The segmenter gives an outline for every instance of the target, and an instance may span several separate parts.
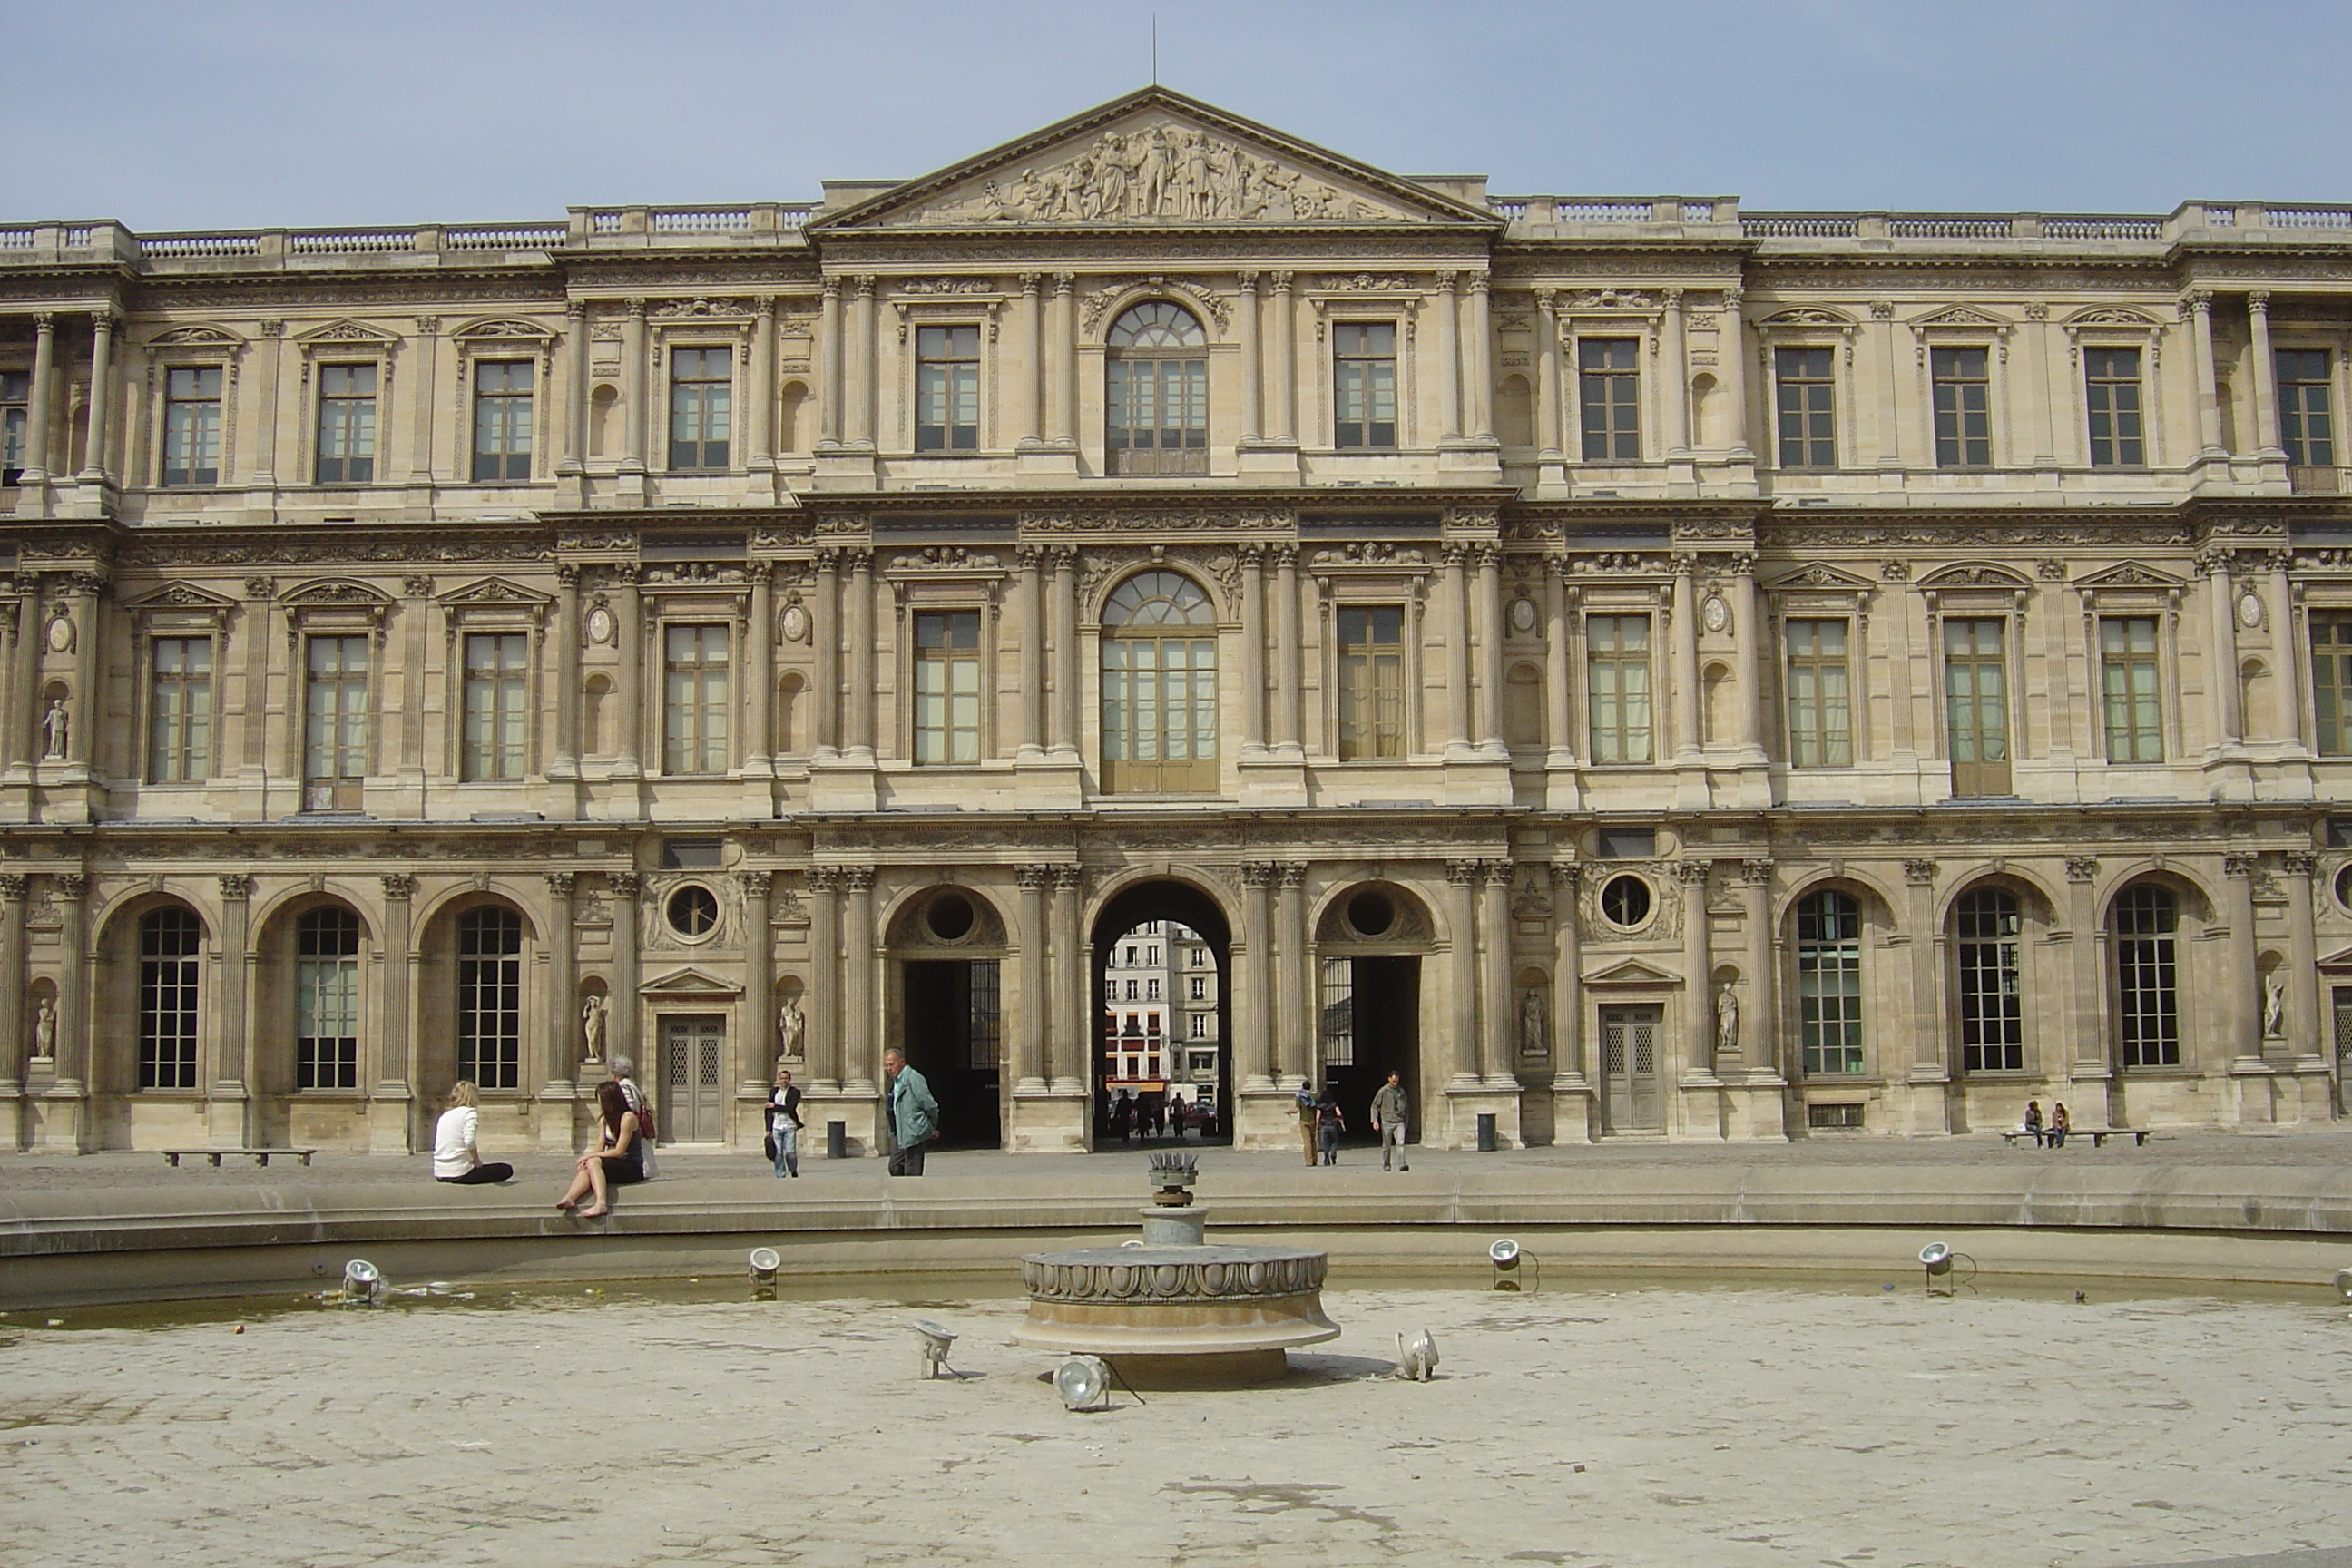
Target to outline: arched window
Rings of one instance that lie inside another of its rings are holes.
[[[360,930],[357,916],[346,908],[330,905],[302,914],[297,927],[296,1010],[296,1087],[299,1089],[346,1089],[358,1088],[358,955]]]
[[[139,1084],[142,1089],[193,1089],[197,1087],[197,1027],[200,925],[193,911],[174,906],[155,909],[140,921]]]
[[[2141,883],[2126,889],[2114,902],[2113,925],[2118,1020],[2124,1066],[2173,1066],[2180,1062],[2176,941],[2179,910],[2176,895],[2159,884]]]
[[[482,1089],[513,1089],[520,1086],[520,984],[521,921],[513,910],[495,906],[471,910],[460,917],[457,931],[457,1077],[473,1080]]]
[[[1807,1076],[1863,1072],[1864,1068],[1860,962],[1861,907],[1857,900],[1841,891],[1824,890],[1807,897],[1797,905],[1797,955],[1803,1070]]]
[[[1130,308],[1117,320],[1108,334],[1106,367],[1106,442],[1111,472],[1118,474],[1207,474],[1207,365],[1204,335],[1195,317],[1167,301],[1148,301]]]
[[[2022,1069],[2022,1018],[2019,979],[2021,916],[2020,902],[2013,894],[1995,887],[1973,890],[1959,900],[1955,914],[1962,1068],[1964,1072]]]
[[[1200,586],[1173,571],[1146,571],[1126,580],[1111,594],[1102,615],[1102,783],[1107,791],[1157,793],[1213,790],[1217,782],[1217,703],[1213,608]]]

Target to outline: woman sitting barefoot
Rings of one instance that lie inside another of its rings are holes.
[[[555,1207],[572,1213],[580,1199],[593,1192],[594,1205],[576,1211],[580,1218],[596,1218],[610,1212],[612,1187],[642,1182],[644,1175],[637,1118],[617,1081],[608,1080],[597,1087],[601,1138],[598,1150],[579,1156],[574,1182]]]

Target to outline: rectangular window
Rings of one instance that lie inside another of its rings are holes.
[[[359,995],[356,920],[343,911],[327,910],[299,922],[295,984],[297,1003],[296,1079],[297,1089],[350,1089],[358,1088],[358,1039]]]
[[[2084,351],[2091,463],[2095,466],[2138,467],[2146,462],[2143,437],[2139,350],[2090,348]]]
[[[169,907],[151,912],[140,921],[139,1017],[140,1085],[142,1089],[196,1089],[200,926],[194,915],[184,908]]]
[[[2099,621],[2107,760],[2111,763],[2151,763],[2164,760],[2158,694],[2158,621],[2152,617],[2105,617]]]
[[[304,810],[356,810],[366,768],[369,638],[363,636],[316,636],[308,640],[304,753]]]
[[[1189,999],[1194,1001],[1206,1001],[1205,977],[1192,976],[1189,983]]]
[[[0,372],[0,489],[18,485],[24,460],[29,421],[30,374],[25,372]]]
[[[969,962],[969,1047],[965,1065],[977,1070],[999,1067],[1002,1056],[1003,1011],[1000,963],[992,959]]]
[[[521,779],[524,775],[527,716],[527,635],[520,633],[468,634],[465,639],[463,777],[469,781]]]
[[[1151,977],[1146,981],[1146,1001],[1161,1001],[1160,990],[1161,983],[1159,977]]]
[[[1780,467],[1784,468],[1833,468],[1837,464],[1834,427],[1833,350],[1825,348],[1780,348],[1775,355]]]
[[[676,348],[672,353],[670,470],[723,472],[730,467],[732,350],[725,347]]]
[[[724,625],[668,626],[666,635],[666,709],[665,772],[673,774],[720,773],[727,770],[729,633]]]
[[[1591,755],[1597,764],[1640,764],[1652,761],[1648,616],[1591,616],[1587,618],[1587,648]]]
[[[1799,767],[1848,767],[1853,765],[1851,702],[1849,694],[1848,624],[1845,620],[1791,620],[1787,625],[1788,697],[1790,763]]]
[[[1189,1016],[1188,1025],[1189,1030],[1189,1038],[1192,1040],[1202,1040],[1207,1037],[1208,1015],[1196,1013]]]
[[[206,637],[155,637],[151,642],[149,781],[161,784],[199,782],[209,775],[209,728],[211,710],[212,638]]]
[[[475,403],[473,478],[476,482],[509,482],[528,480],[531,476],[531,437],[534,366],[530,360],[483,362],[475,366]]]
[[[1860,909],[1855,900],[1833,893],[1810,898],[1799,907],[1797,921],[1801,1034],[1804,1073],[1808,1076],[1858,1073],[1864,1069],[1859,951]]]
[[[2011,771],[2008,742],[2003,621],[1996,618],[1950,619],[1944,622],[1948,744],[1956,796],[2005,796],[2011,793]]]
[[[2309,616],[2316,745],[2322,755],[2352,755],[2352,611],[2314,611]]]
[[[1322,961],[1321,1008],[1322,1060],[1326,1066],[1353,1066],[1355,1032],[1352,1014],[1354,962],[1349,958],[1327,957]]]
[[[1339,608],[1337,616],[1339,756],[1342,761],[1404,756],[1402,608],[1394,606]]]
[[[167,486],[213,485],[219,481],[223,372],[217,367],[180,367],[167,371],[163,483]]]
[[[375,450],[377,365],[372,364],[329,364],[320,366],[315,482],[321,484],[354,484],[373,482]]]
[[[915,617],[915,761],[919,763],[976,763],[980,759],[981,700],[980,613],[975,611],[918,614]]]
[[[1932,350],[1931,369],[1937,463],[1939,468],[1975,468],[1990,466],[1988,352],[1979,347]]]
[[[979,332],[978,326],[919,327],[917,332],[917,450],[921,451],[962,451],[977,449],[980,397]]]
[[[1955,915],[1963,1068],[1969,1072],[2022,1069],[2022,1014],[2020,973],[2021,905],[2016,898],[2001,889],[1983,889],[1964,897]]]
[[[1342,449],[1391,449],[1396,446],[1396,388],[1395,327],[1391,322],[1342,323],[1334,325],[1335,446]]]
[[[1579,344],[1583,459],[1590,462],[1639,461],[1638,376],[1638,342],[1633,339],[1581,341]]]
[[[2288,349],[2275,352],[2282,438],[2292,465],[2326,468],[2335,464],[2329,354],[2326,350]]]

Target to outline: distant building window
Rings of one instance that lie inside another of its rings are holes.
[[[1333,325],[1336,421],[1335,446],[1342,449],[1390,449],[1397,446],[1395,328],[1392,322],[1343,322]]]
[[[2142,420],[2139,350],[2091,348],[2084,351],[2091,461],[2094,466],[2139,467],[2146,463]]]
[[[1599,764],[1640,764],[1652,761],[1648,616],[1587,616],[1587,683],[1591,758]]]
[[[1199,1040],[1207,1038],[1207,1030],[1208,1017],[1206,1014],[1196,1013],[1189,1016],[1189,1039]]]
[[[219,367],[180,367],[167,371],[163,483],[167,486],[213,485],[218,483],[221,440],[221,403],[223,374]]]
[[[2156,617],[2103,617],[2100,627],[2106,757],[2110,763],[2153,763],[2164,760],[2158,689],[2158,622]]]
[[[153,910],[140,920],[139,1017],[140,1085],[142,1089],[196,1089],[200,924],[193,912],[178,906]]]
[[[1852,718],[1849,690],[1848,622],[1840,620],[1790,620],[1787,626],[1788,697],[1790,762],[1800,767],[1848,767],[1853,765]]]
[[[673,774],[709,774],[723,773],[727,769],[728,723],[729,630],[724,625],[674,625],[667,627],[665,642],[666,689],[665,772]]]
[[[375,476],[377,365],[372,364],[329,364],[320,366],[315,479],[320,485],[372,483]]]
[[[1801,1032],[1804,1070],[1808,1077],[1864,1071],[1860,961],[1861,906],[1853,897],[1835,890],[1822,890],[1801,900],[1796,911]]]
[[[517,781],[524,776],[528,718],[527,702],[528,637],[521,633],[468,634],[465,639],[465,663],[463,774],[467,780]]]
[[[1342,607],[1337,613],[1339,694],[1339,755],[1342,761],[1403,757],[1404,750],[1403,611],[1401,606]]]
[[[980,393],[979,330],[977,326],[922,327],[917,331],[917,449],[920,451],[972,450],[978,447]]]
[[[20,480],[29,425],[30,374],[25,372],[0,372],[0,488],[17,486]]]
[[[976,610],[919,614],[915,616],[915,761],[919,763],[974,763],[980,760],[981,712],[980,614]]]
[[[679,472],[723,472],[729,468],[731,413],[732,350],[725,347],[682,347],[672,350],[670,470]]]
[[[212,639],[208,637],[157,637],[152,640],[149,700],[149,781],[156,784],[199,782],[209,775],[209,723],[211,713]]]
[[[1189,999],[1194,1001],[1204,1001],[1206,997],[1206,990],[1205,976],[1192,976],[1189,982]]]
[[[1837,462],[1834,421],[1833,350],[1825,348],[1781,348],[1775,354],[1779,425],[1780,463],[1783,468],[1833,468]]]
[[[1980,348],[1934,349],[1930,355],[1937,464],[1940,468],[1990,467],[1990,462],[1988,352]]]
[[[2335,464],[2329,353],[2324,350],[2288,349],[2276,352],[2275,360],[2283,441],[2292,465],[2326,468]]]
[[[529,360],[483,362],[476,364],[473,478],[476,482],[512,482],[528,480],[531,476],[533,389],[534,365]]]
[[[1590,462],[1627,462],[1640,460],[1638,406],[1638,342],[1632,339],[1583,340],[1579,346],[1583,459]]]
[[[296,1088],[303,1089],[349,1089],[358,1088],[358,982],[359,921],[354,912],[339,906],[310,910],[299,920],[296,976]]]

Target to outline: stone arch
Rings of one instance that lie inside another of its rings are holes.
[[[375,1067],[382,1049],[374,952],[376,930],[358,900],[338,886],[314,884],[284,890],[254,910],[251,943],[253,963],[247,1081],[257,1100],[257,1124],[272,1141],[310,1141],[314,1135],[292,1125],[291,1096],[310,1091],[350,1099],[365,1096],[381,1077]],[[317,1047],[307,1064],[298,1040],[302,1010],[300,990],[305,979],[316,979],[315,1000],[325,1001],[313,1024],[336,1032],[316,1037],[355,1041],[345,1071],[333,1047]],[[348,952],[302,953],[306,923],[315,916],[320,932],[348,942]]]
[[[901,889],[888,900],[881,913],[886,949],[941,956],[999,956],[1015,945],[1009,922],[991,895],[944,873],[936,880]],[[960,901],[963,907],[961,922],[954,907]]]
[[[2001,862],[1988,862],[1959,869],[1943,892],[1937,908],[1937,930],[1948,930],[1961,898],[1985,886],[2000,886],[2020,897],[2025,918],[2040,925],[2052,926],[2058,924],[2064,903],[2063,896],[2032,869]]]
[[[811,416],[809,386],[798,378],[786,381],[780,388],[775,442],[777,452],[796,455],[808,450],[812,444],[805,425]]]
[[[1899,926],[1897,911],[1902,906],[1897,895],[1872,873],[1851,866],[1840,866],[1814,872],[1785,891],[1774,916],[1775,928],[1786,936],[1797,905],[1813,893],[1828,888],[1846,891],[1862,900],[1866,924],[1892,931]]]
[[[2172,889],[2180,900],[2180,918],[2209,925],[2219,922],[2218,903],[2202,881],[2166,859],[2153,857],[2133,860],[2120,867],[2099,890],[2098,902],[2102,930],[2112,919],[2115,900],[2133,884],[2147,880],[2158,881]]]
[[[1097,1135],[1108,1130],[1108,1091],[1115,1077],[1123,1077],[1129,1059],[1150,1056],[1148,1041],[1113,1051],[1112,1017],[1102,1002],[1115,945],[1128,932],[1150,920],[1174,922],[1191,928],[1213,957],[1217,991],[1214,1010],[1219,1052],[1212,1100],[1221,1110],[1218,1124],[1230,1134],[1236,1078],[1234,1071],[1235,970],[1232,951],[1240,919],[1220,878],[1197,867],[1164,864],[1125,871],[1100,890],[1085,911],[1085,933],[1092,952],[1086,969],[1085,1075],[1097,1114],[1092,1118]],[[1191,1044],[1163,1036],[1159,1050],[1172,1079],[1179,1051],[1190,1052]],[[1168,1035],[1174,1034],[1181,1003],[1168,997]],[[1255,984],[1264,973],[1264,965],[1252,963],[1247,980]],[[1120,1074],[1110,1071],[1113,1062],[1120,1064]]]
[[[593,457],[616,456],[621,442],[620,394],[614,384],[598,383],[590,393],[588,416],[589,455]]]
[[[467,915],[478,910],[499,909],[513,914],[520,925],[520,952],[513,955],[520,974],[536,975],[544,942],[541,921],[528,902],[493,881],[487,886],[470,882],[420,901],[415,916],[416,947],[413,985],[414,1085],[428,1097],[438,1097],[457,1075],[459,927]],[[547,1031],[542,989],[525,983],[520,993],[517,1081],[510,1089],[488,1083],[480,1072],[474,1074],[486,1097],[527,1100],[547,1066],[542,1058]],[[636,997],[615,995],[608,1051],[619,1048],[617,1042],[632,1037],[620,1023],[638,1006]]]
[[[1114,595],[1129,583],[1150,573],[1166,573],[1181,578],[1206,598],[1216,626],[1223,626],[1232,613],[1222,586],[1211,574],[1196,570],[1191,563],[1154,559],[1109,574],[1103,579],[1090,602],[1083,606],[1087,623],[1097,628],[1107,624],[1104,618]]]
[[[215,1079],[218,1005],[217,922],[211,911],[176,889],[143,889],[114,901],[101,912],[91,945],[91,1041],[87,1066],[89,1090],[96,1096],[131,1095],[140,1089],[141,956],[143,922],[148,915],[161,910],[183,910],[194,918],[197,929],[196,1064],[193,1089],[201,1094]],[[23,1014],[27,1052],[37,1011],[37,991],[46,986],[54,998],[54,987],[43,979],[27,987]],[[103,1142],[109,1146],[136,1146],[132,1138],[110,1135]]]
[[[802,754],[808,751],[798,732],[803,716],[802,710],[808,682],[798,671],[784,673],[779,682],[774,707],[774,733],[772,737],[772,755],[782,757]]]
[[[1382,878],[1345,881],[1331,888],[1310,911],[1310,922],[1318,947],[1356,952],[1428,952],[1444,946],[1443,928],[1437,908],[1423,893],[1410,885]],[[1389,902],[1391,921],[1379,931],[1366,931],[1357,900],[1368,894]]]

